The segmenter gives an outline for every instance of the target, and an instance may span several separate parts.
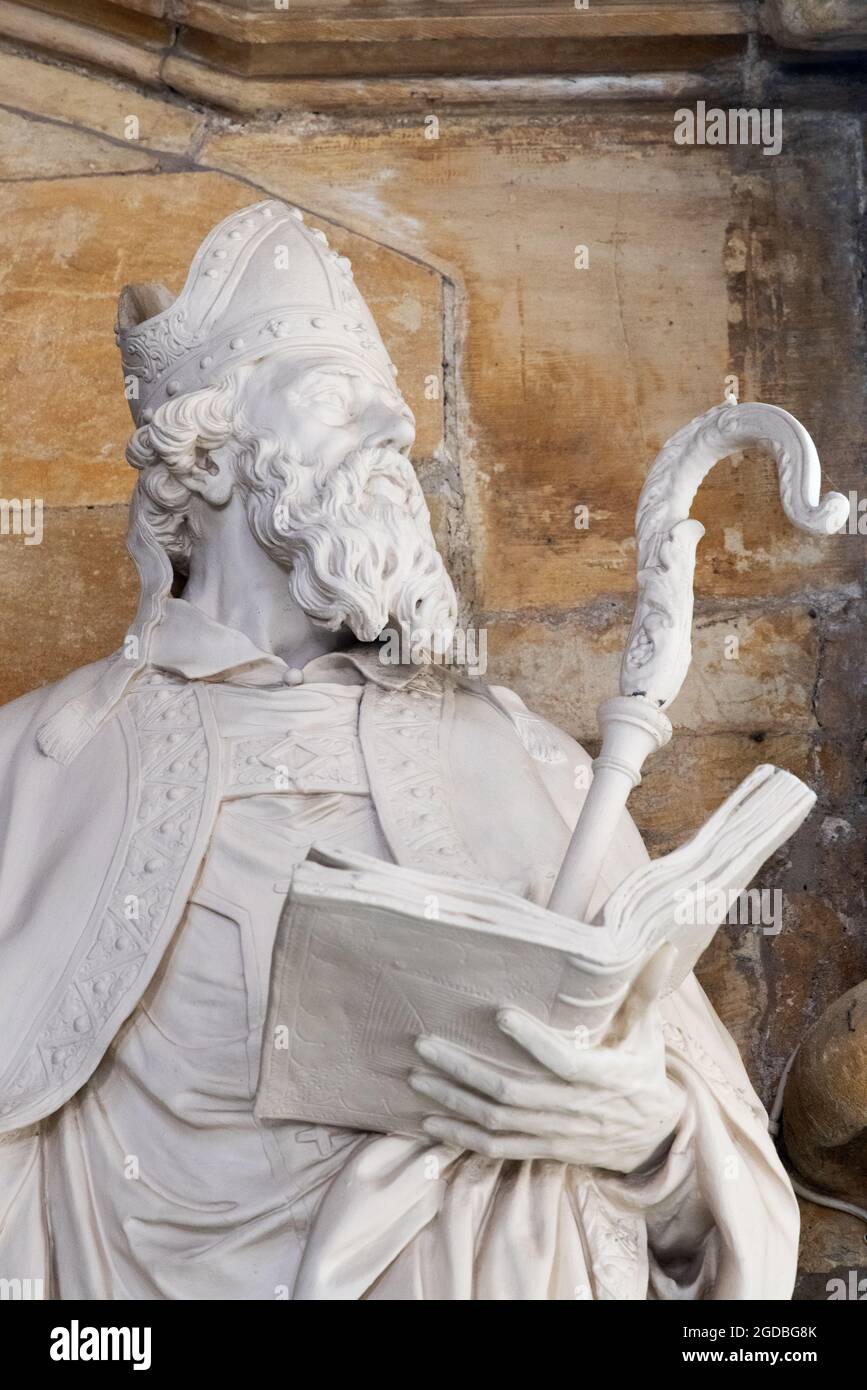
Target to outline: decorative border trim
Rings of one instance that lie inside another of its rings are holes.
[[[217,777],[208,748],[213,718],[205,693],[198,687],[154,673],[142,677],[130,688],[120,715],[128,744],[130,778],[138,781],[139,795],[131,804],[100,901],[84,932],[70,973],[57,987],[35,1034],[26,1042],[27,1055],[13,1073],[0,1105],[4,1129],[13,1113],[15,1128],[34,1122],[65,1102],[92,1074],[123,1020],[128,1016],[155,971],[200,863],[194,849],[216,808]]]
[[[397,863],[420,870],[487,882],[459,834],[446,792],[444,765],[454,707],[454,687],[441,676],[423,669],[403,689],[385,689],[370,681],[361,702],[360,733],[374,803],[387,840]]]

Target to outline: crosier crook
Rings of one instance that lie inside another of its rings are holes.
[[[587,913],[604,859],[631,790],[639,783],[644,758],[670,740],[673,726],[663,712],[678,695],[690,664],[695,553],[705,528],[688,513],[699,485],[716,463],[738,449],[761,447],[775,457],[783,509],[796,528],[825,536],[839,531],[846,523],[850,507],[845,496],[833,491],[820,500],[821,467],[811,436],[795,417],[768,403],[725,403],[694,419],[669,439],[655,460],[640,494],[636,516],[638,598],[620,672],[620,695],[602,703],[596,713],[603,740],[601,752],[592,765],[594,775],[548,905],[551,910],[580,919]]]

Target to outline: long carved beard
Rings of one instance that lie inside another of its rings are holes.
[[[345,625],[362,641],[373,641],[393,621],[416,650],[445,651],[451,642],[457,614],[457,597],[434,541],[426,502],[411,463],[395,449],[356,450],[337,468],[316,467],[316,501],[305,505],[293,500],[292,479],[303,465],[285,456],[269,460],[268,475],[247,492],[247,514],[255,537],[271,556],[288,570],[291,596],[314,622],[333,631]]]

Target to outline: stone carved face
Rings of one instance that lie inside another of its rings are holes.
[[[127,457],[142,470],[141,487],[151,502],[150,519],[182,569],[201,527],[201,507],[224,507],[240,493],[254,538],[288,573],[289,593],[313,621],[332,630],[346,626],[362,641],[374,640],[392,621],[418,646],[441,650],[449,645],[456,617],[456,595],[436,547],[422,490],[406,454],[415,437],[414,417],[396,387],[389,386],[360,359],[338,353],[302,357],[288,349],[236,370],[222,385],[170,401],[133,437]]]
[[[332,357],[311,358],[277,354],[261,361],[243,384],[240,397],[241,410],[250,428],[260,435],[267,434],[285,441],[300,466],[293,495],[298,502],[311,503],[333,470],[339,469],[347,457],[362,449],[377,450],[384,456],[379,476],[387,481],[377,491],[392,502],[410,505],[408,492],[421,493],[414,472],[408,471],[395,455],[405,456],[415,439],[414,416],[396,388],[388,388],[360,362]]]

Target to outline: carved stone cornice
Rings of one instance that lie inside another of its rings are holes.
[[[0,0],[0,36],[212,104],[241,112],[381,106],[417,108],[422,103],[542,102],[633,97],[644,100],[713,96],[748,66],[748,41],[758,36],[771,61],[777,51],[826,50],[832,55],[867,46],[867,25],[860,0],[651,0],[593,0],[583,9],[567,0],[409,0],[356,5],[311,0]]]
[[[862,0],[766,0],[761,12],[762,29],[782,47],[817,50],[837,50],[850,51],[864,48],[867,44],[867,9]]]

